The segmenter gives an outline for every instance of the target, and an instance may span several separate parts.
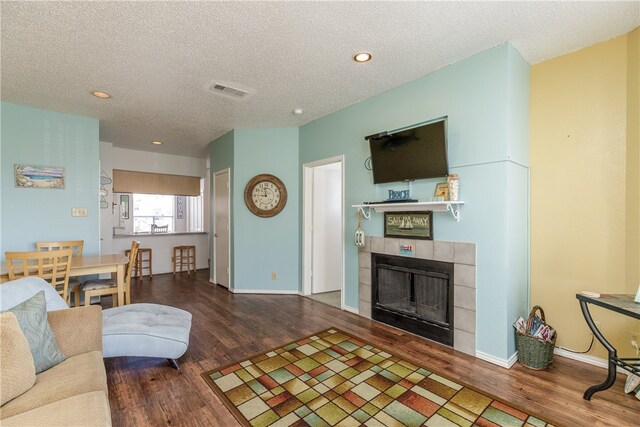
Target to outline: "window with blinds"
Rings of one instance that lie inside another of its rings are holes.
[[[195,232],[204,231],[204,180],[199,177],[172,175],[119,170],[113,170],[113,186],[114,196],[118,196],[123,193],[132,195],[131,218],[121,218],[121,227],[136,233],[149,233],[155,227],[166,227],[166,232]]]
[[[201,192],[201,178],[196,176],[186,176],[121,170],[113,169],[113,189],[114,193],[155,194],[182,196],[200,196]]]

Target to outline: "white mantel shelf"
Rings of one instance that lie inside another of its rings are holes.
[[[450,211],[456,221],[460,223],[460,207],[466,202],[462,201],[436,201],[432,202],[420,202],[398,203],[384,203],[368,204],[352,205],[353,208],[356,208],[362,211],[366,218],[370,217],[368,210],[373,209],[377,212],[399,212],[422,211],[426,211],[443,212]]]

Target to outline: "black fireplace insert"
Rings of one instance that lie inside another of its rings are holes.
[[[453,263],[372,253],[372,318],[399,328],[450,346],[453,346],[453,289]]]

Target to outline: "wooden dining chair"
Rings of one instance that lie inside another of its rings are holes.
[[[83,250],[84,240],[77,240],[75,241],[62,241],[52,242],[40,241],[36,242],[36,247],[38,251],[47,251],[63,249],[73,249],[73,256],[78,257],[83,255]]]
[[[113,301],[113,306],[129,304],[131,303],[130,296],[130,287],[132,272],[135,267],[138,249],[140,244],[138,241],[133,241],[129,253],[129,261],[128,261],[125,273],[125,301],[118,301],[116,305],[117,289],[117,278],[91,280],[85,281],[81,287],[85,294],[85,305],[90,305],[91,296],[99,296],[112,295]]]
[[[69,278],[73,249],[62,249],[43,252],[5,252],[5,256],[9,279],[12,280],[24,277],[33,276],[41,277],[50,283],[68,304],[70,303],[69,282]]]
[[[48,251],[64,249],[73,249],[73,257],[81,257],[83,253],[84,240],[76,240],[74,241],[40,241],[36,242],[37,251]],[[72,276],[69,280],[69,288],[74,294],[74,306],[76,307],[80,306],[80,283],[78,279]]]

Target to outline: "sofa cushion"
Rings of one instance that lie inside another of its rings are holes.
[[[93,351],[72,357],[50,369],[37,375],[35,385],[27,392],[0,407],[0,419],[4,419],[8,417],[63,399],[88,392],[99,391],[108,398],[107,382],[103,359],[101,351]]]
[[[21,303],[29,299],[40,291],[44,291],[47,307],[47,311],[51,311],[69,308],[64,300],[51,285],[43,279],[39,277],[32,276],[14,280],[5,283],[0,286],[0,311],[4,311]]]
[[[102,310],[100,306],[96,305],[84,306],[71,309],[54,311],[48,312],[48,319],[49,325],[55,336],[60,350],[68,357],[72,357],[79,354],[94,351],[98,351],[102,352]]]
[[[25,426],[111,426],[110,410],[108,400],[103,392],[96,391],[77,395],[60,400],[2,420],[2,427]]]
[[[42,372],[63,361],[66,357],[59,349],[54,335],[48,323],[44,291],[40,291],[29,299],[8,310],[14,313],[27,340],[34,360],[36,373]]]
[[[14,314],[10,312],[0,313],[0,368],[0,406],[29,390],[34,384],[36,380],[35,366],[27,340]]]

